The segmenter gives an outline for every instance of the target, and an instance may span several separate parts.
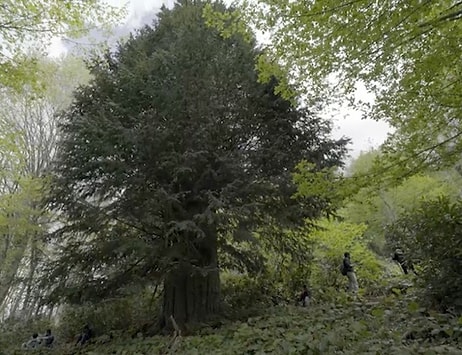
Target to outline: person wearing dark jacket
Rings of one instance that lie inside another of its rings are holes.
[[[403,273],[407,275],[410,269],[416,276],[417,274],[414,268],[413,264],[407,260],[405,256],[403,251],[399,248],[397,248],[394,253],[392,259],[398,263],[403,271]]]
[[[343,266],[349,281],[349,286],[348,288],[349,292],[355,293],[358,291],[359,287],[354,269],[353,265],[351,262],[350,257],[350,253],[346,252],[344,253]]]
[[[310,301],[311,295],[311,294],[306,285],[304,285],[303,288],[303,290],[299,298],[299,300],[300,304],[304,307],[308,306]]]
[[[408,274],[408,269],[406,261],[404,257],[404,254],[402,250],[398,248],[397,248],[394,253],[392,259],[393,260],[397,262],[401,267],[404,273],[404,274]]]
[[[79,336],[76,345],[80,345],[82,346],[86,343],[92,338],[93,334],[93,333],[89,325],[85,325],[81,334]]]
[[[54,338],[54,337],[51,332],[51,329],[47,329],[45,335],[41,337],[41,340],[44,346],[47,347],[51,348],[53,346]]]

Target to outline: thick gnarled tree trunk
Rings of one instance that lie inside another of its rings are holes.
[[[194,272],[188,267],[183,267],[172,272],[166,280],[164,286],[163,316],[165,325],[169,326],[169,319],[171,315],[182,328],[187,323],[196,323],[205,321],[218,312],[220,304],[220,286],[218,270],[211,271],[203,274],[199,272]]]
[[[170,328],[172,325],[170,321],[170,316],[172,316],[180,328],[184,328],[185,324],[191,324],[203,322],[219,312],[220,308],[220,284],[218,264],[216,238],[206,238],[201,244],[198,249],[201,253],[202,260],[194,265],[185,262],[181,263],[174,269],[167,276],[164,282],[164,289],[162,313],[162,325]]]

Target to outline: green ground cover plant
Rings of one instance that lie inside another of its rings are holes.
[[[223,321],[220,326],[205,326],[193,335],[141,337],[132,338],[126,334],[119,334],[111,340],[107,335],[96,338],[93,344],[78,349],[71,344],[62,344],[51,350],[34,352],[38,354],[119,354],[223,354],[354,354],[460,354],[462,346],[459,342],[462,338],[462,319],[454,315],[441,313],[422,307],[415,301],[411,289],[407,295],[400,293],[398,283],[390,295],[373,298],[353,298],[343,293],[333,302],[316,304],[307,308],[298,307],[289,305],[270,307],[256,315],[241,321]],[[0,354],[22,354],[21,350],[12,345]]]

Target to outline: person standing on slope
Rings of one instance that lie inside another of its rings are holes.
[[[348,288],[349,292],[355,293],[358,291],[359,287],[356,275],[354,269],[353,265],[351,262],[350,257],[350,253],[345,251],[344,255],[343,264],[343,268],[349,281],[349,286]]]

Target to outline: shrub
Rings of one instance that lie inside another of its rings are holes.
[[[52,321],[46,317],[39,318],[35,318],[27,320],[13,319],[9,319],[4,322],[0,323],[0,355],[5,348],[20,349],[22,344],[23,343],[30,339],[33,333],[44,334],[47,329],[51,329],[54,331],[55,327]]]
[[[117,331],[130,334],[135,334],[140,331],[144,325],[155,323],[157,308],[157,298],[153,303],[152,293],[145,292],[138,295],[129,296],[122,298],[110,299],[97,304],[85,304],[77,306],[65,305],[58,317],[58,323],[60,330],[60,335],[67,341],[73,341],[77,335],[81,332],[84,325],[87,324],[92,328],[97,336]]]
[[[252,277],[246,274],[241,274],[229,272],[226,272],[221,275],[222,283],[221,287],[223,300],[225,311],[230,316],[239,318],[241,317],[245,318],[248,316],[272,305],[272,286],[267,277],[262,275],[259,277]]]
[[[462,311],[462,285],[460,281],[462,277],[462,200],[452,201],[450,197],[441,197],[430,201],[423,201],[419,207],[404,214],[396,223],[389,227],[387,232],[390,244],[401,247],[412,261],[417,262],[417,266],[419,275],[418,280],[423,294],[429,302],[445,309],[454,308]]]
[[[370,250],[367,246],[367,240],[364,239],[363,234],[366,229],[365,225],[342,222],[325,220],[319,223],[319,229],[312,232],[310,235],[314,242],[314,248],[313,253],[314,257],[311,276],[310,283],[315,292],[321,297],[328,295],[333,298],[340,291],[345,289],[347,283],[346,278],[340,272],[340,266],[343,260],[343,255],[346,251],[350,252],[358,279],[360,287],[363,293],[375,293],[383,288],[382,281],[382,276],[385,271],[385,265],[380,260],[375,253]]]

